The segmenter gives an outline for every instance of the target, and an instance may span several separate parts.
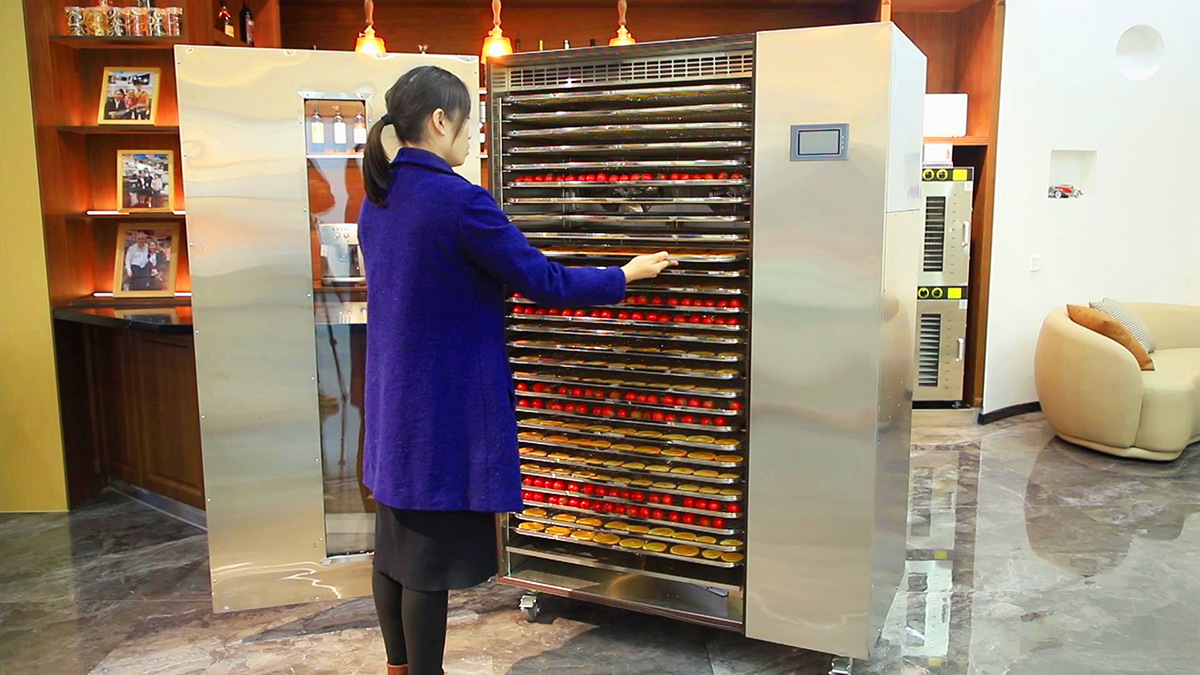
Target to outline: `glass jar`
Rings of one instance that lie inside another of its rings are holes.
[[[176,37],[181,35],[182,26],[183,8],[177,6],[165,7],[166,16],[165,17],[165,27],[166,35]]]
[[[149,13],[147,9],[143,7],[129,7],[124,10],[126,14],[128,25],[127,27],[129,36],[136,36],[140,37],[149,35]]]
[[[148,14],[148,28],[147,35],[155,37],[161,37],[166,35],[165,24],[165,11],[161,8],[151,8],[147,10]]]
[[[106,6],[104,9],[106,20],[106,28],[108,36],[125,36],[128,34],[125,14],[121,7],[111,6]]]
[[[96,37],[106,36],[106,23],[105,8],[97,6],[95,7],[87,7],[83,9],[83,17],[84,35]]]
[[[83,8],[79,6],[68,6],[64,8],[65,12],[67,32],[66,34],[70,36],[85,36]]]

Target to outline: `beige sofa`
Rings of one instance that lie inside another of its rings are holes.
[[[1045,320],[1037,344],[1035,359],[1036,387],[1046,419],[1062,439],[1092,449],[1119,456],[1162,461],[1177,459],[1187,445],[1200,441],[1200,307],[1162,304],[1125,304],[1148,324],[1159,345],[1152,355],[1155,371],[1141,371],[1133,355],[1119,343],[1071,321],[1064,306],[1054,309]]]

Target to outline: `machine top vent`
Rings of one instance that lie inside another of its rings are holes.
[[[580,86],[614,83],[638,83],[712,79],[738,77],[751,77],[753,73],[753,51],[669,56],[602,63],[558,64],[536,65],[508,68],[496,74],[499,81],[493,83],[494,88],[512,91]]]

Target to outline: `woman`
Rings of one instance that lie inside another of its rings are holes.
[[[377,501],[373,589],[389,662],[388,674],[432,675],[441,672],[447,617],[447,590],[475,586],[497,573],[497,553],[493,514],[521,509],[514,394],[505,341],[505,288],[545,305],[578,306],[620,302],[628,281],[652,278],[673,263],[666,252],[636,257],[622,268],[565,268],[546,259],[510,222],[488,193],[451,170],[465,161],[472,141],[467,124],[473,101],[462,81],[444,69],[426,65],[404,74],[386,94],[387,113],[371,128],[363,162],[366,196],[358,223],[367,276],[369,314],[365,392],[364,480]],[[403,146],[390,163],[381,140],[386,127],[394,129]]]

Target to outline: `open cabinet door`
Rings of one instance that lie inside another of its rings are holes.
[[[377,56],[345,52],[178,46],[175,55],[192,280],[196,353],[214,609],[223,612],[369,594],[375,506],[361,481],[362,395],[366,341],[366,287],[355,222],[364,196],[361,163],[367,128],[386,112],[384,94],[400,75],[419,65],[438,65],[459,76],[478,99],[479,65],[476,56],[400,54]],[[479,182],[478,144],[472,144],[472,154],[459,170],[469,181]],[[473,106],[470,129],[479,126],[478,108]],[[389,130],[384,141],[397,142]]]

